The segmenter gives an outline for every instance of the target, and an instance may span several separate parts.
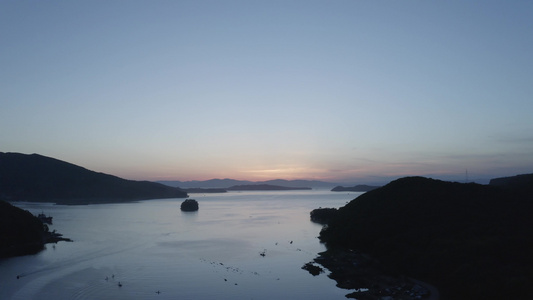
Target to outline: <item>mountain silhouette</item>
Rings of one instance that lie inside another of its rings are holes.
[[[217,188],[228,189],[229,187],[245,185],[263,185],[261,184],[288,187],[292,188],[307,187],[322,189],[330,189],[339,184],[335,183],[313,180],[287,180],[279,179],[264,181],[249,181],[224,178],[226,179],[213,179],[202,181],[158,181],[158,182],[169,186],[185,188]]]
[[[467,183],[448,182],[420,177],[408,177],[395,180],[380,188],[367,192],[337,210],[324,211],[316,210],[310,215],[323,217],[327,225],[320,233],[320,239],[330,248],[356,249],[376,258],[393,272],[397,272],[433,283],[441,290],[444,299],[533,299],[533,284],[533,218],[533,174],[493,179],[490,185]]]
[[[56,159],[36,154],[6,153],[0,152],[0,199],[10,201],[54,202],[60,204],[81,204],[118,202],[164,198],[186,198],[188,194],[180,189],[153,182],[127,180],[112,175],[91,171],[82,167]]]

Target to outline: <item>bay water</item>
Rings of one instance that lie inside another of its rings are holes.
[[[180,205],[184,199],[159,199],[128,203],[69,206],[46,203],[15,203],[15,205],[36,214],[43,212],[53,217],[53,224],[49,227],[74,241],[46,245],[46,249],[37,254],[0,260],[0,299],[247,299],[344,299],[348,291],[337,288],[334,281],[327,277],[327,272],[315,277],[300,268],[326,248],[318,240],[321,225],[310,222],[309,211],[321,207],[341,207],[362,193],[332,192],[328,190],[305,190],[301,191],[254,191],[190,195],[199,202],[199,212],[181,212]]]

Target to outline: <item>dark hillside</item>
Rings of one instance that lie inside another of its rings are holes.
[[[114,202],[160,198],[182,198],[188,195],[179,189],[152,182],[127,180],[107,174],[94,172],[73,164],[36,154],[28,155],[17,153],[0,153],[0,199],[11,201],[43,201],[74,204]]]
[[[533,195],[533,174],[525,174],[521,175],[518,175],[510,177],[506,177],[498,178],[491,179],[489,185],[494,186],[500,187],[505,189],[516,194],[522,194],[525,196],[529,195]]]
[[[43,248],[44,244],[44,236],[45,232],[43,224],[40,220],[27,211],[16,207],[4,201],[0,201],[0,258],[21,255],[32,254],[37,252]]]
[[[365,193],[341,208],[320,234],[320,238],[330,247],[343,247],[367,252],[378,259],[391,270],[433,283],[439,288],[444,299],[533,299],[533,293],[533,196],[524,192],[516,193],[507,189],[470,183],[466,184],[447,182],[419,177],[409,177],[396,180],[381,188]]]

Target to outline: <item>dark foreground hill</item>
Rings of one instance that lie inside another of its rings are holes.
[[[29,254],[35,253],[42,249],[45,241],[46,228],[40,220],[27,211],[13,206],[6,202],[0,200],[0,258],[14,256]]]
[[[533,176],[529,175],[514,179],[496,180],[489,185],[453,183],[419,177],[409,177],[396,180],[383,187],[363,194],[329,216],[327,226],[320,232],[320,239],[331,249],[337,248],[352,249],[366,253],[379,260],[390,272],[404,274],[432,283],[438,287],[443,299],[533,299],[533,195],[530,188],[533,184]]]
[[[494,186],[500,187],[512,193],[518,193],[526,196],[529,195],[533,195],[533,174],[524,174],[508,177],[497,178],[491,179],[489,185]]]
[[[79,204],[117,202],[163,198],[181,198],[188,197],[186,193],[180,189],[153,182],[128,180],[107,174],[94,172],[73,164],[36,154],[4,153],[0,152],[0,199],[10,201],[20,201],[53,202],[61,204]]]

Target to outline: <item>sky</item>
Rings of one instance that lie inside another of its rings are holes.
[[[304,179],[357,183],[415,175],[455,179],[500,177],[533,172],[533,1],[251,1],[134,1],[0,1],[0,152],[40,153],[97,171],[137,180],[205,180],[215,178],[230,178],[243,180]]]

